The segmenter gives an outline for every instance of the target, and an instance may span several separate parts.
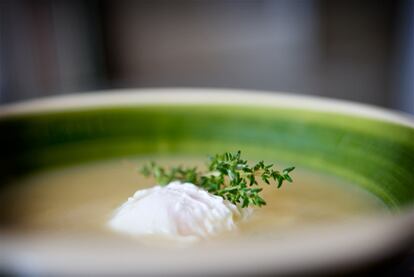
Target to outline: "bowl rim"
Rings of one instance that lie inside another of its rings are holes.
[[[336,99],[312,95],[305,95],[293,93],[256,90],[210,88],[175,88],[138,88],[103,90],[73,93],[26,100],[0,105],[0,118],[16,115],[67,110],[95,108],[121,107],[163,104],[174,105],[192,105],[196,104],[209,105],[249,105],[298,109],[304,109],[313,111],[330,112],[338,114],[351,115],[394,123],[414,128],[414,116],[404,112],[341,99]]]

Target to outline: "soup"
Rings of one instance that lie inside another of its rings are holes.
[[[29,176],[10,185],[0,195],[1,210],[5,213],[1,216],[1,228],[23,231],[48,231],[90,233],[99,233],[114,236],[123,236],[115,233],[107,227],[107,223],[114,211],[118,207],[137,190],[154,186],[154,180],[143,177],[137,170],[145,161],[154,160],[165,166],[179,164],[203,167],[203,159],[146,157],[139,159],[119,159],[63,168],[39,173]],[[308,171],[298,168],[292,175],[295,181],[291,184],[286,183],[280,190],[273,186],[264,185],[263,197],[268,204],[260,208],[256,208],[251,216],[245,221],[238,224],[237,231],[226,233],[219,237],[271,236],[287,231],[318,224],[330,224],[355,220],[361,217],[377,213],[388,213],[386,206],[378,199],[354,185],[347,184],[337,179]]]

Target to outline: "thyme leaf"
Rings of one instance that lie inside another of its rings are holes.
[[[145,165],[139,170],[145,177],[153,177],[159,185],[164,186],[173,181],[190,182],[202,188],[215,195],[218,195],[234,204],[243,207],[255,206],[260,207],[267,204],[260,194],[263,189],[259,185],[258,180],[262,180],[265,184],[270,185],[275,184],[277,188],[281,187],[284,181],[291,182],[293,181],[290,174],[296,167],[289,167],[279,171],[274,168],[273,164],[265,164],[264,160],[250,166],[247,161],[241,158],[241,151],[234,153],[227,152],[210,157],[207,165],[208,171],[204,172],[198,171],[197,167],[191,167],[175,166],[168,168],[163,167],[153,162]]]

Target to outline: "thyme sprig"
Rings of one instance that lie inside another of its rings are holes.
[[[269,185],[274,182],[279,189],[285,181],[292,182],[292,178],[289,174],[296,167],[288,167],[280,171],[273,169],[273,164],[265,164],[264,161],[260,161],[252,166],[249,165],[247,161],[241,158],[241,150],[236,153],[230,153],[218,154],[210,158],[207,165],[208,171],[204,172],[198,171],[197,167],[190,167],[176,166],[169,168],[165,168],[153,162],[143,166],[140,171],[145,176],[150,177],[154,177],[159,185],[163,186],[173,181],[190,182],[204,189],[213,194],[220,196],[234,204],[243,207],[256,206],[260,207],[266,204],[265,200],[259,195],[263,188],[259,186],[258,179]]]

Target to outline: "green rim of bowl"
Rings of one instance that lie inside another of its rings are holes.
[[[52,111],[17,114],[0,118],[0,143],[3,149],[0,161],[2,172],[0,182],[4,184],[17,177],[35,171],[96,160],[125,156],[156,155],[190,155],[204,156],[217,152],[242,150],[247,157],[253,159],[261,159],[309,168],[337,176],[360,186],[376,195],[391,208],[398,208],[412,204],[414,200],[414,129],[404,125],[357,116],[295,108],[273,107],[266,107],[258,105],[225,105],[205,104],[179,105],[153,104],[147,105],[100,107],[91,107],[87,109],[65,109],[61,111]]]

